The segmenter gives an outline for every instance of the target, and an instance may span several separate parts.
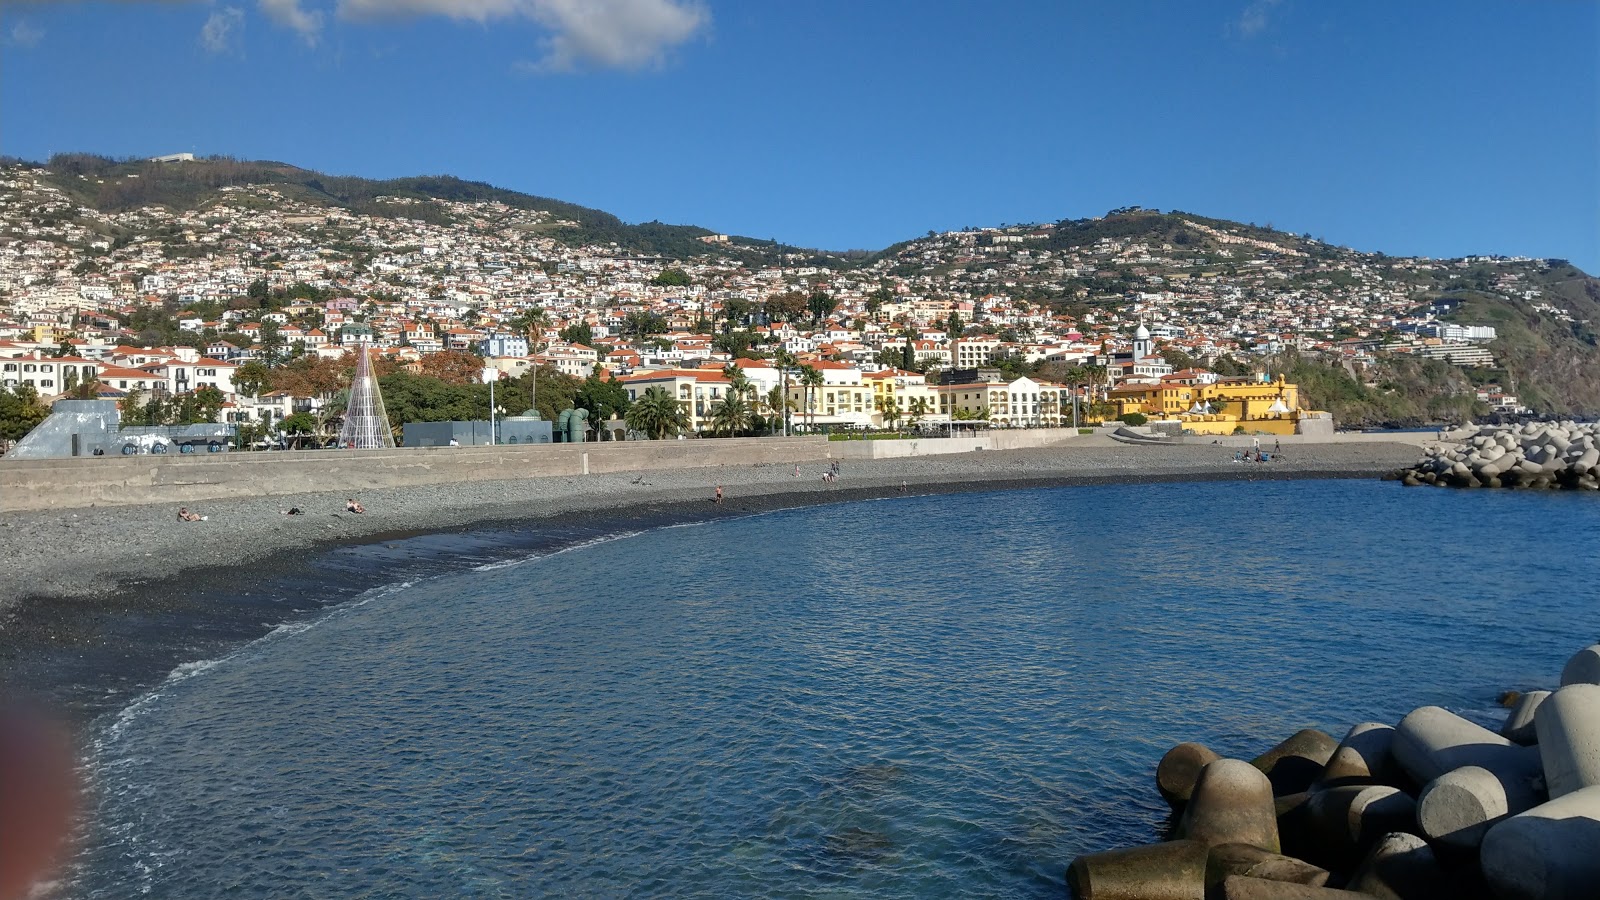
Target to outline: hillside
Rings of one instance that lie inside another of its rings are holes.
[[[1160,346],[1177,368],[1195,364],[1242,373],[1268,369],[1303,383],[1306,399],[1352,426],[1453,421],[1523,404],[1542,414],[1600,415],[1600,282],[1562,260],[1492,257],[1445,260],[1368,253],[1266,226],[1130,206],[1097,217],[927,233],[876,252],[809,250],[740,238],[707,242],[713,231],[689,225],[629,224],[606,212],[443,175],[380,180],[324,174],[279,162],[216,158],[162,163],[64,153],[44,165],[0,159],[0,303],[18,316],[51,316],[86,299],[138,325],[134,336],[173,340],[182,311],[244,310],[253,319],[265,313],[246,286],[270,287],[283,300],[345,296],[388,307],[377,314],[393,321],[421,314],[430,330],[505,319],[531,301],[569,322],[616,325],[643,304],[662,322],[706,329],[722,309],[724,331],[792,317],[820,294],[845,331],[921,329],[943,335],[953,318],[969,339],[988,338],[1015,348],[1031,343],[1034,363],[1053,354],[1121,349],[1141,322],[1160,330]],[[158,297],[162,300],[161,329],[129,311]],[[1442,337],[1455,326],[1493,327],[1494,337]],[[688,270],[657,281],[667,266]]]
[[[495,202],[514,208],[548,213],[553,220],[548,235],[573,246],[616,244],[621,251],[686,259],[708,254],[709,247],[698,239],[715,233],[705,228],[652,222],[630,225],[609,213],[554,199],[530,195],[446,175],[377,180],[347,176],[333,176],[278,162],[214,157],[182,162],[154,162],[146,160],[115,160],[101,156],[74,153],[54,155],[43,167],[46,181],[87,206],[111,214],[155,205],[174,211],[201,209],[217,201],[223,188],[262,185],[275,186],[299,202],[345,209],[358,214],[416,219],[434,224],[448,224],[450,213],[432,200],[464,203]],[[733,245],[718,248],[722,255],[748,256],[755,262],[770,252],[768,243],[739,238]]]

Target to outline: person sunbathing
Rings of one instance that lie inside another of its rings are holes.
[[[365,514],[365,507],[353,498],[347,498],[347,511],[356,514]]]
[[[177,516],[177,520],[185,522],[192,522],[205,521],[207,517],[195,513],[188,510],[187,507],[180,507]]]

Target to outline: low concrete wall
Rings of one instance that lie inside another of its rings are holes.
[[[833,442],[829,448],[833,456],[843,459],[876,459],[899,458],[990,450],[1032,449],[1065,444],[1089,438],[1072,429],[1052,429],[997,429],[972,437],[942,438],[937,437],[889,440],[854,440]]]
[[[284,495],[320,491],[351,491],[421,485],[659,469],[804,463],[829,459],[829,442],[823,437],[799,437],[512,446],[421,448],[368,451],[301,451],[190,456],[118,456],[39,460],[0,460],[0,512],[148,503],[190,503],[227,497]]]
[[[833,457],[841,459],[885,459],[948,454],[991,449],[992,445],[987,437],[957,438],[924,438],[885,440],[857,440],[832,442],[829,451]]]

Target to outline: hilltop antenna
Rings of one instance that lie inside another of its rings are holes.
[[[372,370],[368,344],[359,342],[357,365],[345,414],[339,437],[339,447],[352,449],[393,449],[395,445],[377,379]]]

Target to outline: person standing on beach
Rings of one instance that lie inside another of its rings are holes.
[[[713,502],[716,504],[720,504],[723,499],[723,487],[719,485],[715,489],[715,494]]]

